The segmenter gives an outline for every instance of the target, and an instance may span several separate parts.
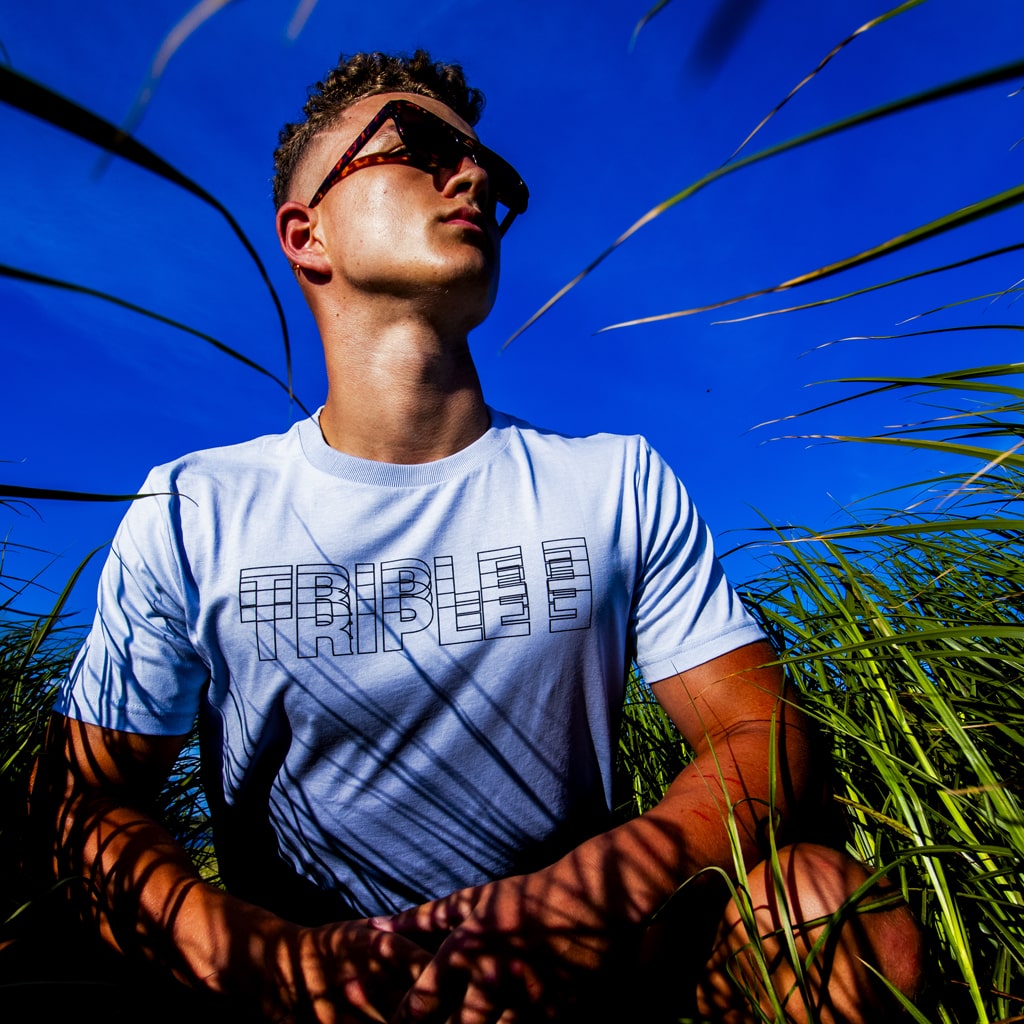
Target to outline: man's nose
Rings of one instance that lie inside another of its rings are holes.
[[[462,194],[467,194],[471,200],[482,209],[487,209],[489,197],[489,180],[487,172],[468,155],[463,156],[458,166],[453,169],[442,168],[439,172],[439,182],[443,195],[452,197]]]

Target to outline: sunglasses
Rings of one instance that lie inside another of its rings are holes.
[[[389,164],[406,164],[431,173],[439,169],[455,172],[466,155],[487,173],[492,203],[506,208],[499,222],[500,235],[505,234],[515,217],[526,211],[529,193],[527,187],[512,166],[494,152],[460,131],[439,116],[409,101],[392,100],[386,103],[355,139],[324,179],[307,206],[315,207],[332,187],[348,175],[363,168]],[[360,151],[388,120],[393,121],[402,145],[401,150],[380,152],[357,156]]]

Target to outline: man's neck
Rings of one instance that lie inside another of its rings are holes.
[[[354,326],[349,318],[343,329],[337,320],[323,333],[329,388],[320,423],[325,442],[344,453],[381,462],[412,464],[433,461],[458,452],[479,438],[489,427],[489,416],[465,335],[443,337],[421,320],[388,320],[385,324],[364,322]]]

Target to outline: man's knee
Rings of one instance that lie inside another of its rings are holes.
[[[879,976],[911,1000],[919,987],[923,956],[921,933],[896,889],[884,879],[873,879],[869,870],[845,854],[816,844],[796,844],[779,852],[777,873],[767,861],[750,871],[744,891],[728,905],[699,995],[704,1012],[730,1020],[744,1020],[737,988],[754,995],[767,1012],[774,1012],[764,973],[770,972],[771,987],[787,1018],[799,1022],[810,1020],[856,1022],[870,1017],[874,1023],[898,1012],[900,1003]],[[757,939],[751,940],[748,930],[750,921],[756,924]]]

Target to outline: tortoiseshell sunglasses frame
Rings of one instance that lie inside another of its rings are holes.
[[[429,110],[407,100],[391,100],[386,103],[359,134],[323,180],[307,206],[315,207],[332,187],[350,174],[364,168],[389,164],[407,164],[429,172],[441,167],[454,170],[465,155],[487,172],[493,201],[506,207],[507,211],[499,226],[500,235],[505,234],[515,217],[526,211],[529,194],[527,187],[513,167],[500,156]],[[388,120],[393,120],[406,153],[379,152],[357,157],[359,152]],[[417,120],[441,140],[427,152],[414,146],[415,140],[405,135],[414,133],[408,120]],[[452,168],[451,157],[456,155],[459,161]]]

